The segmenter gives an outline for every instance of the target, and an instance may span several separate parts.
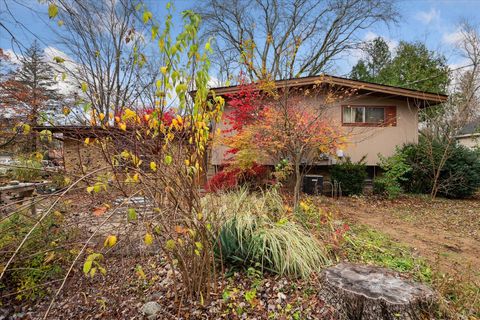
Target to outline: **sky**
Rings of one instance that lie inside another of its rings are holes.
[[[449,64],[454,68],[464,65],[465,61],[458,53],[455,47],[455,42],[459,39],[458,26],[461,19],[466,19],[475,24],[480,24],[480,17],[474,17],[480,10],[480,0],[394,0],[400,12],[398,23],[387,26],[383,25],[377,25],[359,34],[359,39],[370,40],[378,36],[384,37],[393,50],[400,41],[420,41],[425,43],[429,49],[439,52],[445,55]],[[55,44],[49,26],[55,27],[54,22],[49,21],[47,14],[47,4],[41,4],[38,0],[0,0],[0,21],[4,22],[23,45],[28,46],[35,38],[50,52],[60,49]],[[346,75],[361,55],[358,50],[347,54],[341,59],[333,71],[335,75]],[[0,28],[0,48],[19,52],[19,48],[11,41],[11,37],[5,30]],[[146,0],[146,3],[154,13],[162,10],[167,0]],[[178,0],[173,2],[178,12],[196,5],[195,0]],[[13,21],[11,14],[16,18],[17,22]]]

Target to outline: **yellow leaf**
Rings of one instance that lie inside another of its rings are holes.
[[[99,117],[100,121],[104,121],[102,120],[105,118],[105,114],[101,113],[100,112]]]
[[[135,269],[135,271],[137,275],[140,279],[146,279],[146,276],[144,272],[142,267],[139,265],[137,265]]]
[[[165,164],[169,165],[171,164],[173,160],[172,156],[168,155],[166,155],[164,159]]]
[[[120,123],[119,126],[121,130],[126,131],[126,124],[124,123]]]
[[[70,112],[72,110],[69,110],[71,109],[65,106],[64,108],[63,106],[63,113],[66,117]]]
[[[137,115],[136,116],[136,112],[128,108],[124,110],[124,118],[127,119],[135,119]]]
[[[31,130],[31,126],[27,124],[24,124],[23,127],[23,132],[24,134],[28,134]]]
[[[50,251],[50,252],[46,254],[44,261],[45,264],[53,260],[55,256],[55,252],[54,251]]]
[[[170,239],[166,241],[166,246],[165,244],[166,249],[171,251],[171,250],[175,249],[176,245],[176,242],[174,240]]]
[[[86,92],[88,88],[88,86],[86,82],[82,82],[81,86],[81,90],[84,92]]]
[[[104,246],[107,247],[112,247],[116,244],[117,240],[117,237],[114,235],[109,235],[106,239],[104,243]]]
[[[147,232],[144,237],[144,243],[148,246],[152,244],[153,242],[153,236],[149,233]]]
[[[48,15],[50,19],[51,19],[55,18],[58,14],[58,8],[56,4],[52,3],[48,5]]]
[[[143,23],[147,23],[152,17],[152,12],[149,11],[145,11],[143,14]]]
[[[156,171],[157,169],[156,163],[152,161],[151,163],[150,161],[150,168],[152,171]]]
[[[86,189],[88,193],[92,193],[94,189],[94,187],[92,186],[88,186],[90,187],[86,187],[88,188]]]
[[[91,138],[87,137],[84,142],[86,146],[87,145],[90,143],[90,139]]]
[[[161,70],[162,74],[166,75],[167,71],[167,67],[166,66],[162,66],[164,67],[161,67]]]
[[[52,58],[54,59],[53,60],[57,63],[61,63],[65,62],[65,59],[61,58],[63,57],[56,56]]]

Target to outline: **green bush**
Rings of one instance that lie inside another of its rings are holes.
[[[217,251],[225,263],[238,264],[245,266],[260,266],[264,269],[273,272],[292,276],[307,277],[313,272],[320,271],[322,267],[326,266],[329,262],[322,244],[310,233],[294,221],[287,218],[281,198],[276,191],[268,191],[260,195],[250,194],[243,190],[221,194],[215,199],[210,198],[206,200],[206,210],[210,215],[214,215],[222,222],[219,228]]]
[[[68,260],[69,254],[59,247],[65,240],[67,236],[65,232],[60,230],[60,225],[62,218],[61,213],[57,211],[44,220],[30,235],[7,270],[5,275],[0,284],[0,290],[11,296],[15,297],[17,300],[28,299],[34,299],[44,296],[46,287],[42,285],[63,273],[62,265]],[[17,212],[0,222],[0,264],[3,268],[17,247],[35,223],[35,220],[28,216],[27,212]]]
[[[460,145],[450,145],[449,156],[445,164],[441,170],[438,183],[439,187],[438,194],[450,198],[466,198],[475,194],[480,189],[480,150],[472,150]],[[415,145],[413,144],[405,145],[399,152],[405,156],[405,162],[413,169],[405,175],[405,179],[401,183],[406,192],[417,193],[430,193],[433,187],[434,175],[432,162],[432,158],[435,164],[439,163],[441,157],[447,145],[439,141],[434,141],[430,149],[424,139],[420,139],[419,144]]]
[[[402,153],[397,151],[393,156],[387,158],[379,155],[380,162],[379,164],[383,171],[383,175],[375,179],[374,184],[374,193],[388,196],[391,199],[395,198],[402,194],[404,190],[401,185],[401,183],[406,181],[405,175],[413,169],[406,162],[406,156]]]
[[[330,172],[332,181],[336,181],[340,183],[341,190],[343,195],[356,195],[362,193],[365,180],[367,178],[367,174],[365,160],[365,156],[359,161],[355,163],[349,158],[347,158],[343,161],[331,167]]]

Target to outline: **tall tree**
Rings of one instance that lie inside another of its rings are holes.
[[[395,21],[397,14],[393,1],[384,0],[344,0],[328,1],[306,0],[235,0],[231,1],[221,0],[207,0],[198,9],[206,24],[203,35],[216,37],[217,57],[220,73],[227,77],[237,72],[240,66],[247,64],[248,74],[251,80],[289,78],[307,75],[315,75],[328,69],[339,54],[357,45],[355,36],[358,31],[366,29],[377,23]]]
[[[365,58],[358,61],[358,62],[353,68],[351,72],[351,77],[354,79],[366,81],[379,81],[380,79],[381,71],[391,63],[391,53],[387,43],[383,38],[378,37],[373,40],[369,42],[365,43],[362,49],[365,54]]]
[[[466,22],[460,25],[459,29],[462,36],[460,40],[456,44],[460,51],[460,53],[468,62],[468,68],[458,70],[452,91],[448,102],[442,105],[441,112],[436,112],[426,113],[425,127],[420,131],[427,150],[426,154],[430,164],[431,174],[433,182],[431,193],[431,197],[435,198],[440,190],[445,187],[442,183],[449,183],[449,179],[441,179],[441,175],[447,162],[453,155],[453,148],[457,142],[456,138],[462,128],[479,114],[480,80],[480,34],[479,29]],[[435,150],[440,146],[440,152]]]
[[[40,123],[45,112],[55,112],[59,105],[57,101],[60,97],[57,91],[54,87],[56,83],[52,67],[46,60],[43,51],[35,40],[29,49],[27,49],[24,55],[20,57],[20,66],[9,74],[0,84],[0,94],[2,98],[1,106],[2,112],[12,114],[18,119],[32,127]],[[32,133],[31,150],[36,150],[36,141],[33,130]]]
[[[83,91],[78,93],[96,112],[107,115],[121,113],[122,108],[134,105],[145,91],[154,84],[159,72],[153,74],[143,68],[147,63],[147,59],[145,47],[150,38],[142,34],[151,34],[151,40],[155,38],[158,28],[151,30],[145,30],[145,25],[141,22],[147,22],[152,19],[151,13],[142,16],[138,10],[142,7],[131,0],[87,0],[83,1],[69,0],[59,0],[55,16],[61,23],[61,27],[55,27],[60,46],[66,49],[67,54],[74,64],[65,63],[60,59],[59,67],[63,66],[65,72],[77,85]],[[110,117],[106,116],[103,121],[107,121]],[[160,62],[162,58],[157,56]]]
[[[366,57],[359,60],[357,64],[352,68],[351,77],[355,79],[402,87],[424,91],[438,93],[445,93],[450,82],[449,75],[449,69],[445,57],[430,50],[424,44],[419,42],[409,43],[404,41],[400,42],[393,57],[386,42],[382,38],[378,38],[366,44],[364,48]]]

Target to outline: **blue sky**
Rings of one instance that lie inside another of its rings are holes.
[[[443,53],[447,57],[449,64],[455,67],[462,65],[462,59],[455,50],[455,42],[458,38],[457,26],[461,18],[467,19],[475,24],[480,24],[480,18],[474,16],[480,11],[480,0],[395,0],[401,14],[398,24],[387,26],[378,25],[367,30],[358,35],[361,39],[369,40],[379,35],[387,39],[393,49],[400,40],[425,42],[430,49]],[[20,42],[27,46],[32,42],[37,37],[43,46],[55,48],[55,43],[47,25],[52,23],[47,18],[47,6],[35,0],[5,0],[8,7],[0,0],[0,20],[8,25]],[[359,51],[348,54],[339,64],[334,71],[335,74],[342,75],[346,74],[359,56]],[[12,49],[11,36],[4,30],[0,28],[0,47],[4,49]],[[166,0],[146,0],[147,5],[154,11],[158,11],[164,8]],[[194,5],[195,1],[178,1],[174,2],[178,12]],[[16,24],[6,12],[7,8],[22,25]]]

